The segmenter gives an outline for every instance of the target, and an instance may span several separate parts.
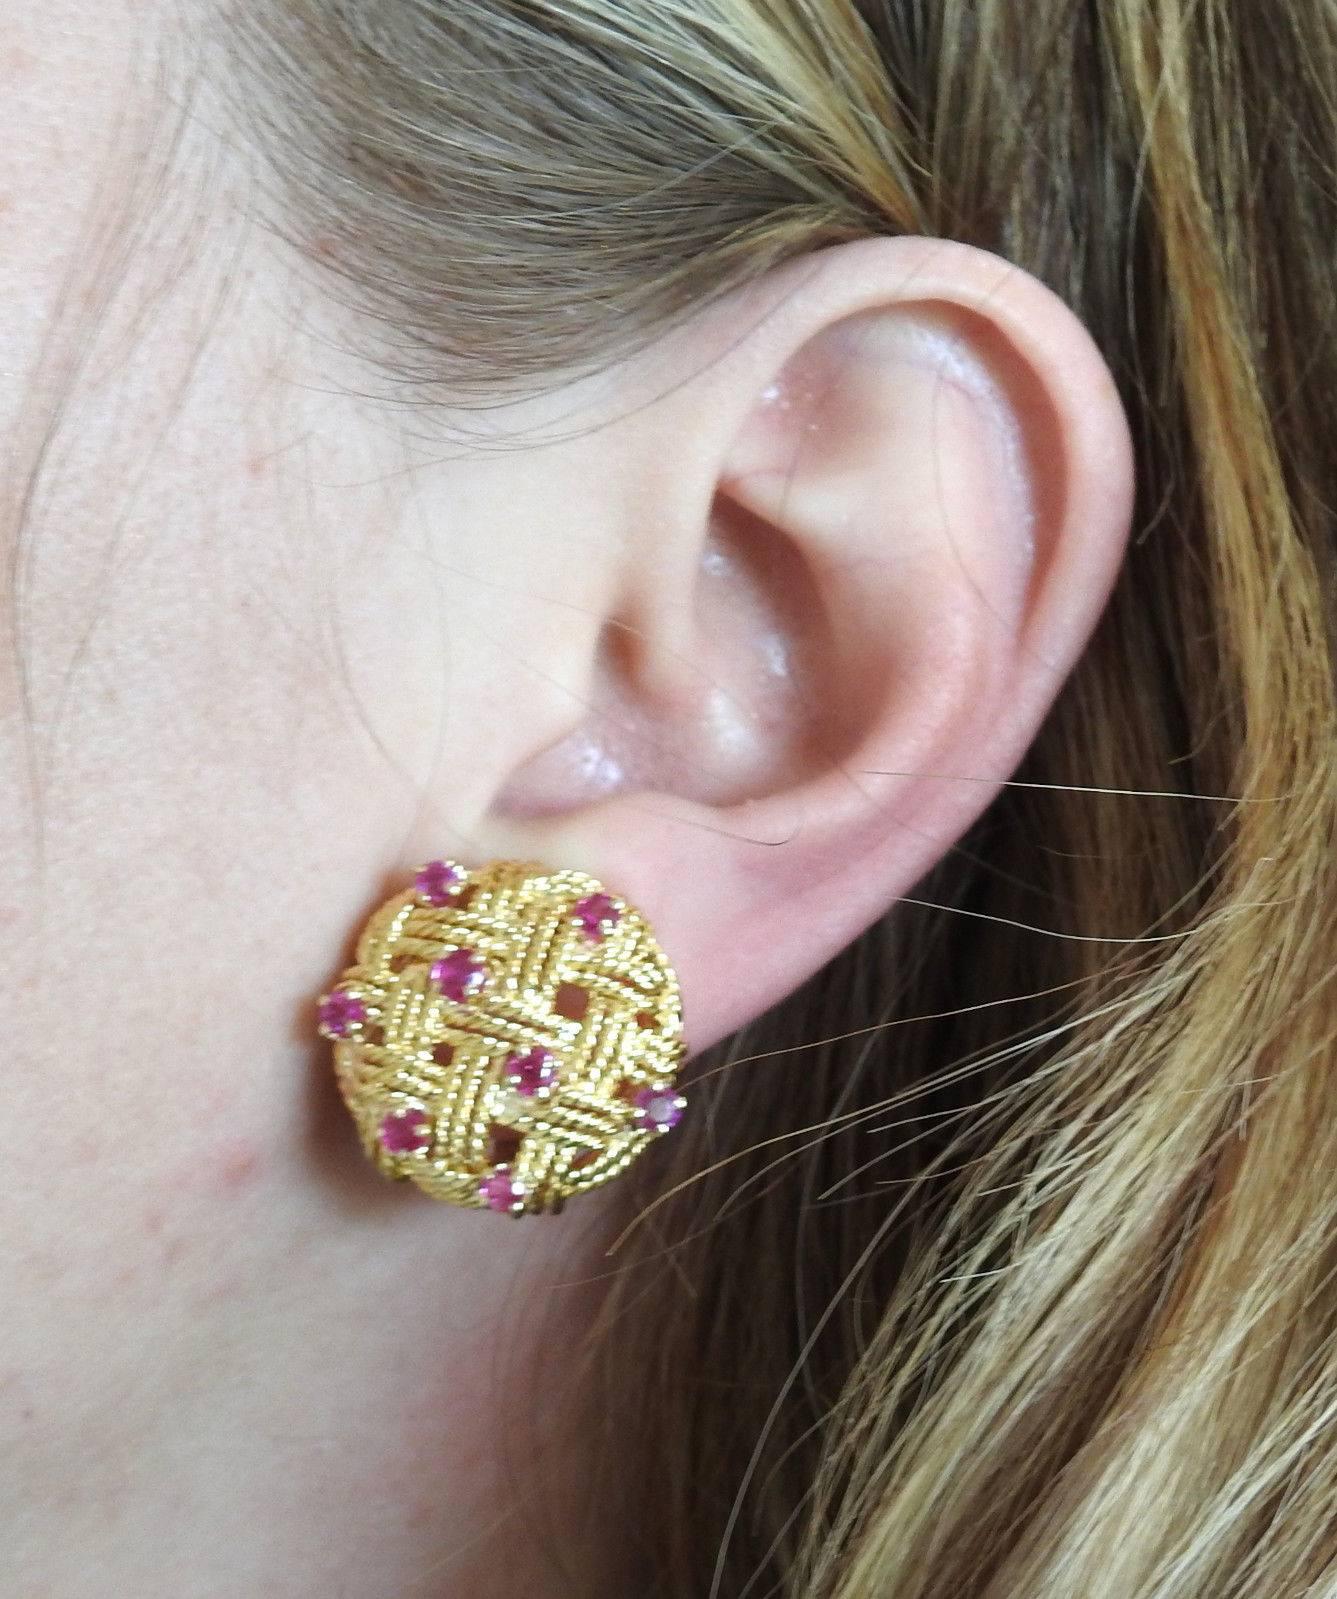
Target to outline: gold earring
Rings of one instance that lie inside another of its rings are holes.
[[[381,1172],[449,1203],[518,1215],[559,1212],[568,1196],[605,1184],[680,1120],[686,1102],[673,1081],[685,1055],[679,986],[675,974],[641,913],[586,874],[527,862],[495,861],[471,871],[450,860],[433,860],[418,869],[412,886],[374,911],[358,938],[355,961],[318,1003],[318,1032],[333,1042],[336,1079],[367,1154]]]

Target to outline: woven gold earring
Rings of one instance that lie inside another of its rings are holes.
[[[358,938],[355,961],[318,1003],[318,1031],[333,1042],[336,1079],[368,1156],[381,1172],[449,1203],[518,1215],[559,1212],[569,1196],[607,1183],[680,1120],[686,1101],[674,1085],[685,1051],[677,978],[642,915],[584,873],[500,860],[470,871],[450,860],[433,860],[418,869],[412,886],[374,911]]]

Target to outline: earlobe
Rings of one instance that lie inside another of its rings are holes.
[[[571,734],[587,751],[636,728],[636,776],[615,792],[566,794],[559,808],[531,806],[524,846],[596,874],[646,905],[683,980],[690,1043],[700,1048],[779,999],[903,895],[977,816],[1026,748],[1101,611],[1120,558],[1131,508],[1131,453],[1122,408],[1104,362],[1077,318],[1036,280],[983,251],[927,239],[878,239],[834,247],[791,269],[765,319],[657,417],[652,407],[617,446],[656,478],[668,438],[681,474],[643,583],[630,576],[620,619],[636,646],[604,658],[590,698],[616,707],[600,731],[597,713]],[[540,795],[548,783],[541,760],[516,791]]]

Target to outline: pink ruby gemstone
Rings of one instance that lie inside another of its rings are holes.
[[[354,1028],[365,1020],[366,1008],[362,1000],[344,990],[337,989],[322,998],[318,1010],[319,1025],[328,1034],[339,1037],[347,1036]]]
[[[394,1111],[385,1116],[380,1125],[380,1142],[387,1151],[393,1154],[417,1153],[426,1148],[430,1141],[430,1123],[425,1113],[421,1109],[407,1108]]]
[[[479,1194],[490,1209],[503,1213],[514,1212],[517,1202],[522,1200],[527,1188],[524,1183],[512,1177],[509,1167],[504,1165],[497,1167],[480,1181]]]
[[[533,1096],[551,1085],[556,1075],[556,1065],[552,1052],[542,1047],[535,1047],[527,1052],[512,1054],[507,1060],[506,1077],[517,1093],[526,1096]]]
[[[447,903],[453,890],[463,881],[464,873],[452,863],[440,860],[427,862],[418,872],[414,881],[417,892],[435,906],[441,906]]]
[[[608,929],[616,925],[620,918],[620,913],[610,896],[604,893],[597,893],[581,899],[573,908],[573,917],[591,940],[601,940]]]
[[[487,969],[472,949],[465,948],[453,951],[432,963],[430,976],[446,997],[457,1002],[463,1002],[480,992],[487,982]]]
[[[666,1132],[678,1124],[682,1117],[686,1104],[686,1098],[671,1089],[648,1087],[640,1089],[633,1098],[636,1114],[635,1118],[638,1125],[647,1130]]]

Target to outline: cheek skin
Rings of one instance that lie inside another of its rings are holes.
[[[106,136],[128,90],[117,67],[154,5],[55,0],[24,14],[47,78],[0,97],[1,199],[15,206],[0,257],[0,447],[13,445],[37,490],[22,537],[22,595],[0,592],[0,1522],[27,1540],[5,1551],[41,1591],[71,1596],[160,1592],[168,1540],[190,1575],[173,1593],[409,1593],[440,1571],[463,1592],[484,1591],[500,1568],[531,1593],[524,1540],[498,1521],[509,1487],[496,1448],[508,1405],[529,1417],[532,1396],[496,1380],[501,1337],[552,1316],[562,1340],[574,1336],[602,1266],[594,1201],[554,1232],[446,1209],[375,1174],[360,1152],[314,1028],[315,998],[349,961],[351,935],[414,858],[462,844],[523,743],[547,740],[512,712],[570,699],[515,642],[594,629],[611,576],[592,559],[575,587],[568,550],[576,533],[604,548],[603,529],[551,527],[554,504],[580,520],[579,494],[494,455],[410,479],[390,421],[339,395],[321,338],[302,344],[304,287],[278,270],[267,246],[240,253],[213,145],[185,203],[170,186],[124,277],[93,282],[94,321],[61,323],[57,304],[90,222],[120,194]],[[42,409],[27,383],[42,351],[82,357],[70,403]],[[450,692],[463,673],[481,686],[475,705]],[[0,585],[7,580],[10,527],[0,523]],[[204,193],[220,217],[182,216]],[[574,455],[563,468],[580,487],[589,469]],[[404,511],[410,499],[444,553]],[[474,546],[456,524],[474,506]]]
[[[219,1154],[216,1171],[216,1187],[219,1194],[226,1198],[237,1198],[255,1185],[262,1175],[262,1162],[260,1150],[242,1140],[232,1140]]]

